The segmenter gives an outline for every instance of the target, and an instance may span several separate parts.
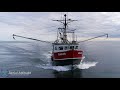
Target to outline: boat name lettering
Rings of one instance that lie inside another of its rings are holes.
[[[78,52],[78,54],[82,54],[82,52]]]
[[[58,53],[58,56],[65,55],[67,54],[65,53]]]

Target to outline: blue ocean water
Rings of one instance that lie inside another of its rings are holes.
[[[80,44],[81,49],[84,51],[84,56],[83,61],[81,64],[74,66],[74,69],[71,69],[71,66],[52,66],[50,58],[52,49],[52,45],[44,43],[36,42],[25,42],[8,41],[10,42],[5,41],[1,41],[0,44],[0,78],[120,78],[120,42],[118,41],[93,41]]]

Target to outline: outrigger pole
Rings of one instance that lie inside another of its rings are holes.
[[[108,34],[102,34],[104,35],[97,36],[86,40],[78,42],[79,43],[84,42],[97,38],[105,36],[108,38]]]
[[[13,39],[15,39],[15,35],[17,37],[19,37],[32,40],[43,42],[48,43],[52,43],[52,42],[39,40],[38,39],[30,38],[26,37],[13,34]]]
[[[13,34],[13,39],[15,39],[15,35],[17,37],[19,37],[32,40],[43,42],[47,43],[51,43],[52,45],[52,42],[40,40],[32,38],[30,38],[26,37]],[[97,36],[83,41],[77,42],[80,43],[84,42],[94,39],[105,36],[108,38],[108,34],[102,34],[104,35]]]

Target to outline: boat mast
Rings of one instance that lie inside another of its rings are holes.
[[[66,14],[64,15],[65,17],[64,27],[63,38],[63,42],[66,43],[67,42],[67,38],[66,29],[67,24],[66,19]]]
[[[63,38],[63,43],[67,43],[68,42],[67,37],[67,30],[66,32],[68,23],[75,21],[76,21],[78,20],[74,20],[68,19],[67,21],[67,16],[68,15],[64,14],[64,20],[54,20],[52,21],[57,21],[63,23],[64,27],[65,28],[60,28],[58,29],[63,29],[63,36],[62,40]]]

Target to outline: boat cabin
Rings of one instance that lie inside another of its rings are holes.
[[[79,50],[79,46],[77,45],[53,45],[53,51],[61,51],[74,50]]]

